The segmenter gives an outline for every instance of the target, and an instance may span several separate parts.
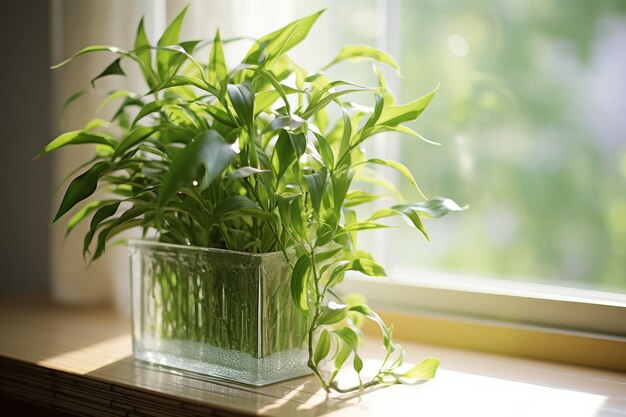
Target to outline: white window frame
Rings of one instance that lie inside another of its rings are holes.
[[[621,294],[549,285],[437,272],[426,272],[406,280],[397,276],[385,279],[348,277],[342,285],[342,293],[356,292],[365,296],[369,303],[379,308],[403,312],[437,314],[455,318],[485,320],[502,323],[520,324],[620,338],[626,342],[626,296]]]

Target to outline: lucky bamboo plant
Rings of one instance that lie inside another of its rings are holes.
[[[357,245],[357,232],[384,227],[380,220],[399,215],[428,238],[421,217],[439,217],[462,208],[449,199],[439,198],[406,204],[397,189],[382,177],[374,166],[388,167],[397,171],[421,194],[411,172],[399,162],[366,156],[361,147],[368,138],[384,132],[396,132],[426,140],[402,123],[419,118],[437,90],[411,102],[397,104],[376,64],[377,86],[370,87],[328,78],[324,71],[345,60],[367,59],[399,69],[391,55],[368,46],[347,46],[328,64],[313,73],[299,67],[287,53],[303,40],[322,12],[302,18],[255,41],[239,65],[227,69],[219,31],[212,41],[178,41],[186,8],[171,23],[155,45],[150,44],[141,20],[132,51],[110,46],[88,46],[53,68],[61,67],[82,54],[107,51],[117,56],[92,82],[106,76],[125,75],[122,64],[133,63],[140,68],[148,87],[137,94],[123,89],[110,92],[102,104],[108,107],[121,100],[110,121],[92,120],[83,129],[64,133],[46,145],[40,156],[68,145],[95,144],[95,156],[73,172],[81,172],[69,183],[53,223],[83,201],[81,209],[69,220],[68,232],[84,219],[91,218],[84,242],[84,253],[96,259],[104,252],[106,243],[123,231],[136,228],[162,242],[253,252],[283,252],[292,269],[290,287],[293,302],[306,320],[309,366],[326,391],[346,392],[381,384],[410,384],[434,377],[439,361],[429,357],[411,369],[401,371],[403,349],[392,340],[392,329],[365,304],[345,301],[335,289],[348,270],[374,277],[385,276],[385,270]],[[363,361],[358,353],[361,335],[357,326],[365,318],[379,324],[386,355],[377,373],[362,381]],[[350,359],[360,384],[350,387],[339,387],[336,375]],[[396,199],[389,207],[379,208],[365,218],[358,218],[355,207],[383,198]],[[356,183],[384,185],[387,195],[378,195],[354,187]],[[107,190],[109,197],[84,203],[98,189]],[[210,46],[208,63],[196,60],[197,51]],[[370,95],[373,108],[353,103],[353,99]]]

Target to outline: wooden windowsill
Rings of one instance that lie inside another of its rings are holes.
[[[132,356],[129,319],[110,309],[82,309],[57,307],[40,302],[0,302],[0,395],[83,415],[184,415],[363,416],[415,415],[426,416],[579,416],[583,417],[614,416],[626,417],[626,373],[574,366],[409,342],[403,343],[407,360],[417,360],[429,354],[441,358],[441,367],[435,380],[415,387],[396,386],[371,390],[354,395],[334,395],[328,400],[313,377],[304,377],[259,388],[230,383],[204,376],[172,370],[133,360]],[[371,348],[366,355],[373,364],[381,352]]]

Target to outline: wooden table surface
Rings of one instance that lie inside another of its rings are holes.
[[[622,373],[408,343],[403,344],[407,359],[416,361],[429,354],[441,358],[442,364],[435,380],[413,387],[397,386],[374,389],[354,395],[333,395],[328,400],[313,377],[303,377],[259,388],[236,384],[196,374],[169,369],[134,360],[132,355],[129,319],[109,308],[89,309],[55,307],[44,301],[0,302],[0,395],[83,415],[112,416],[155,415],[172,416],[185,415],[354,416],[509,416],[626,417],[626,374]],[[381,352],[371,348],[367,353],[369,365],[374,366]]]

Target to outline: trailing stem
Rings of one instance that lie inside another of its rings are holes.
[[[314,337],[317,327],[317,322],[321,312],[322,300],[323,296],[319,289],[320,281],[317,271],[315,259],[315,253],[314,249],[311,249],[310,254],[312,275],[314,280],[315,294],[314,313],[308,331],[308,353],[309,357],[308,362],[309,367],[318,378],[327,395],[330,393],[330,388],[321,373],[317,365],[314,361]]]

